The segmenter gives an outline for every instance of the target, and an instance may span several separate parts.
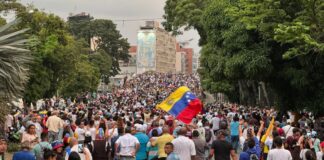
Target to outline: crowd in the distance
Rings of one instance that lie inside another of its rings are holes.
[[[2,159],[8,142],[16,141],[20,143],[21,150],[13,154],[13,160],[121,160],[204,160],[208,159],[221,160],[256,160],[260,159],[267,160],[323,160],[324,144],[316,129],[314,116],[309,113],[303,113],[301,118],[291,112],[280,113],[271,108],[261,108],[246,107],[228,103],[220,103],[206,104],[202,112],[195,117],[190,124],[185,124],[168,114],[160,110],[156,110],[155,106],[163,100],[178,87],[187,86],[199,97],[203,97],[198,76],[194,75],[145,73],[128,80],[121,86],[114,88],[110,93],[88,93],[78,96],[75,100],[58,98],[47,99],[36,109],[25,112],[14,111],[6,117],[6,136],[0,139],[0,153]]]

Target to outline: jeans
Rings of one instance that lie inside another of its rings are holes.
[[[48,134],[50,144],[51,143],[56,140],[58,140],[58,133],[57,132],[49,131]]]
[[[239,146],[239,136],[237,135],[232,135],[231,138],[231,143],[233,147],[233,148],[237,153],[237,150]]]

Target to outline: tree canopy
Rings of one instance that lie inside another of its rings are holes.
[[[81,16],[77,15],[69,18],[68,24],[69,30],[74,36],[78,38],[87,40],[89,47],[93,42],[96,46],[95,51],[100,51],[99,55],[101,55],[102,61],[96,65],[101,65],[105,60],[111,69],[108,71],[106,66],[105,69],[101,69],[100,73],[102,77],[106,77],[113,76],[118,74],[120,70],[119,65],[119,61],[128,61],[129,56],[128,54],[129,44],[126,38],[123,38],[120,33],[116,28],[116,26],[111,20],[101,19],[94,19],[89,15],[85,15]],[[89,39],[93,38],[92,43]],[[107,78],[103,81],[108,82]],[[94,63],[100,61],[93,61]]]
[[[194,21],[203,27],[203,31],[198,32],[205,43],[201,43],[202,48],[200,61],[201,67],[199,71],[202,79],[202,84],[203,88],[213,93],[219,92],[224,93],[229,97],[231,101],[249,105],[274,105],[283,110],[291,109],[297,110],[306,108],[317,113],[324,113],[320,109],[324,104],[324,65],[323,44],[324,40],[323,35],[324,23],[324,2],[319,0],[273,0],[263,1],[241,0],[232,0],[204,1],[202,5],[197,5],[195,0],[167,0],[165,8],[165,27],[171,31],[176,32],[183,27],[191,26],[196,29],[197,24],[190,22]],[[195,14],[195,16],[183,16],[194,12],[193,9],[185,5],[193,6],[195,3],[195,10],[200,10],[202,14]]]

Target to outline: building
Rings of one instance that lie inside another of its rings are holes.
[[[176,72],[179,73],[192,74],[193,72],[193,49],[191,48],[183,48],[178,42],[176,46],[177,46],[176,65]]]
[[[199,52],[195,52],[193,55],[192,65],[193,73],[197,73],[197,71],[200,65],[200,53]]]
[[[137,47],[138,45],[137,52],[137,74],[143,73],[149,71],[154,71],[164,73],[176,73],[176,38],[163,29],[159,27],[158,22],[151,21],[147,21],[145,26],[140,27],[137,37]]]
[[[184,54],[185,53],[181,52],[179,43],[177,43],[176,46],[176,63],[175,67],[176,69],[176,73],[184,73],[184,68],[183,64],[184,60]]]

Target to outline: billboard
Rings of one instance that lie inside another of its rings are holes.
[[[156,54],[155,48],[156,44],[156,35],[154,31],[155,30],[146,30],[144,31],[139,31],[137,35],[137,46],[138,44],[137,53],[137,57],[136,55],[137,63],[137,72],[140,73],[147,71],[155,70],[156,66],[155,58]]]

